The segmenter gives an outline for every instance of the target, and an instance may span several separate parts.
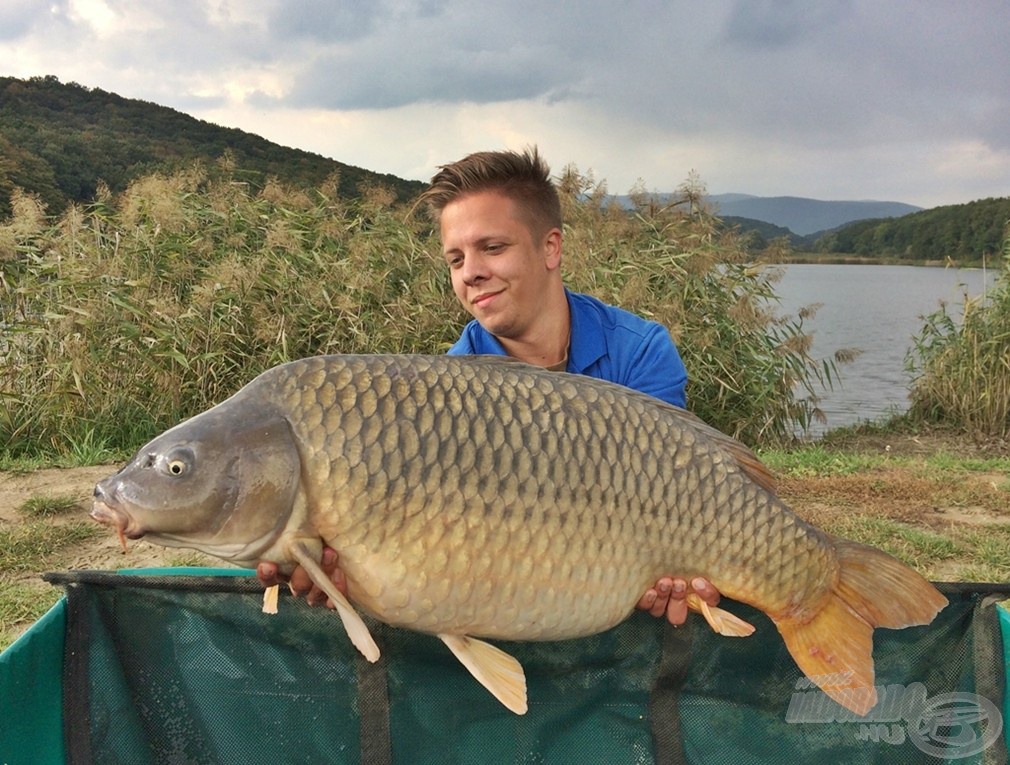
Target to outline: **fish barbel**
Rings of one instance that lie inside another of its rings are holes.
[[[266,371],[225,401],[147,443],[123,469],[96,485],[92,517],[127,537],[197,549],[244,567],[275,560],[287,573],[300,563],[334,602],[352,641],[371,662],[379,653],[356,607],[391,625],[436,634],[494,695],[516,713],[526,711],[525,679],[518,661],[480,639],[557,640],[602,632],[629,616],[639,596],[664,574],[708,578],[724,596],[753,605],[771,617],[800,669],[840,704],[863,715],[876,703],[871,631],[929,623],[947,600],[911,568],[875,548],[829,535],[798,518],[774,493],[771,477],[750,450],[681,409],[607,381],[549,371],[497,357],[375,355],[336,355],[298,360]],[[337,591],[318,564],[323,543],[337,550],[350,598]]]

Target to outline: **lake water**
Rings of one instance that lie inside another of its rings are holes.
[[[813,336],[813,357],[819,359],[832,357],[837,349],[854,348],[863,351],[854,361],[840,366],[841,384],[822,393],[820,407],[827,417],[826,425],[816,424],[809,435],[816,436],[829,429],[886,417],[907,409],[910,378],[904,368],[905,353],[912,347],[912,338],[922,330],[924,316],[936,310],[945,300],[953,316],[958,317],[966,295],[978,296],[994,283],[998,273],[979,269],[951,269],[909,266],[806,264],[783,265],[784,276],[776,286],[783,314],[794,314],[803,306],[822,304],[813,318],[804,320],[804,326]]]

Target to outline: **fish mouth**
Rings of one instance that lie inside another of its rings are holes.
[[[103,525],[114,527],[124,554],[127,550],[127,539],[139,539],[145,535],[145,531],[126,513],[100,500],[95,500],[89,516],[94,520]]]

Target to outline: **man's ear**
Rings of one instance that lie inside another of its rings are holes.
[[[560,267],[562,250],[562,234],[559,228],[552,228],[546,235],[544,241],[545,260],[548,270],[554,270]]]

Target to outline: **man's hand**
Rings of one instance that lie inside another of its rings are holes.
[[[688,610],[686,597],[692,591],[710,606],[716,606],[720,599],[720,592],[706,579],[697,576],[689,583],[681,577],[663,577],[657,581],[656,585],[645,593],[636,605],[636,609],[648,611],[652,616],[660,617],[665,614],[668,621],[675,626],[680,626],[686,621]]]
[[[303,567],[297,566],[289,577],[280,573],[277,564],[269,561],[261,561],[256,567],[256,576],[265,588],[287,582],[291,591],[296,597],[304,595],[308,604],[314,606],[325,602],[327,607],[334,608],[335,606],[322,590],[313,583]],[[340,592],[347,596],[347,584],[343,573],[338,564],[338,557],[336,551],[324,546],[320,566]]]

